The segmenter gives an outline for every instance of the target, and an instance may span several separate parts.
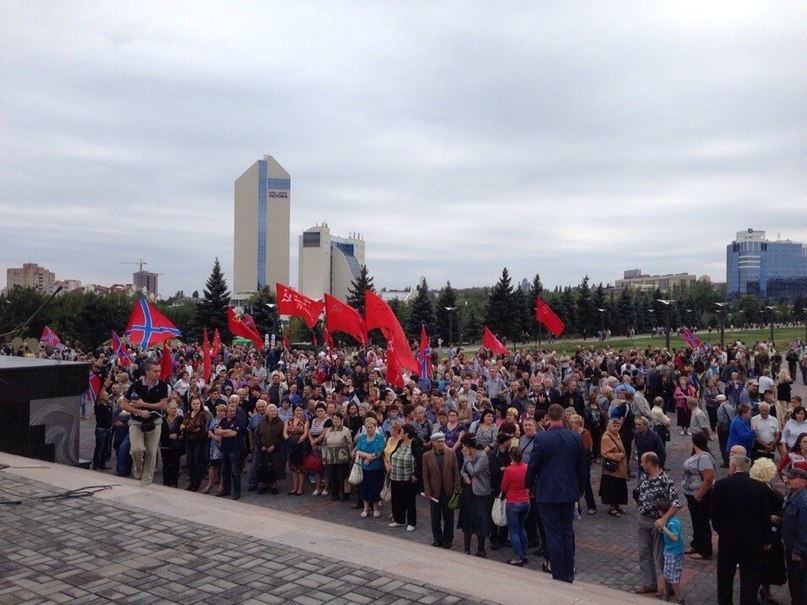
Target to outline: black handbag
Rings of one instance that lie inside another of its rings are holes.
[[[604,470],[611,472],[616,472],[620,464],[616,461],[608,458],[602,458],[602,466]]]

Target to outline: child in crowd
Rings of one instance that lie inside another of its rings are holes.
[[[677,514],[672,514],[662,528],[664,535],[664,546],[663,557],[664,561],[663,574],[665,582],[664,590],[656,595],[668,601],[672,590],[676,603],[683,604],[684,600],[682,596],[680,582],[682,572],[684,548],[681,525]],[[664,516],[670,508],[670,503],[667,498],[661,497],[656,501],[655,506],[659,513]]]

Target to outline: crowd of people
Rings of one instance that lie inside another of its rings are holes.
[[[379,518],[388,501],[388,527],[416,531],[419,493],[428,500],[433,547],[454,548],[456,530],[463,552],[485,558],[488,549],[511,548],[507,564],[523,566],[533,549],[543,569],[564,582],[574,579],[574,519],[598,513],[598,500],[616,520],[628,514],[629,499],[634,501],[641,584],[635,591],[684,602],[680,581],[684,558],[711,560],[713,531],[718,535],[718,604],[729,605],[736,565],[740,567],[742,604],[774,601],[769,586],[788,583],[793,603],[807,603],[807,583],[801,558],[807,556],[807,411],[791,390],[793,379],[807,364],[803,343],[795,342],[783,353],[764,341],[750,346],[739,343],[697,349],[581,347],[572,355],[526,350],[504,357],[458,349],[443,357],[433,355],[433,376],[404,376],[404,387],[387,385],[383,350],[373,346],[353,352],[272,349],[265,352],[239,346],[223,347],[208,381],[202,378],[202,353],[196,345],[173,347],[171,377],[161,382],[156,352],[133,352],[129,369],[120,368],[109,350],[89,356],[104,385],[95,405],[97,443],[93,463],[102,471],[114,456],[115,472],[151,484],[159,452],[163,483],[177,488],[184,455],[189,490],[240,499],[243,479],[250,491],[295,497],[307,494],[351,503],[361,517]],[[675,431],[691,439],[692,453],[678,469],[667,468],[666,448]],[[678,515],[685,500],[693,534],[684,537]],[[507,496],[503,520],[491,515],[499,495]],[[600,476],[597,498],[591,485],[592,471]],[[729,477],[717,481],[719,467],[728,468]]]

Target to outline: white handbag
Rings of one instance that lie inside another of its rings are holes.
[[[363,470],[359,462],[358,461],[354,462],[354,463],[348,478],[348,482],[353,485],[359,485],[363,480]]]
[[[503,527],[507,525],[506,510],[506,498],[503,498],[501,494],[499,494],[494,501],[491,512],[491,517],[494,524],[498,526]]]

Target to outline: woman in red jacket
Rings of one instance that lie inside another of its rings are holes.
[[[525,528],[526,519],[530,509],[529,494],[525,486],[525,476],[528,465],[522,461],[522,451],[517,447],[512,447],[509,451],[511,462],[504,470],[501,486],[502,493],[506,495],[506,509],[507,523],[511,545],[515,557],[506,562],[511,565],[522,566],[527,562],[526,556],[527,550],[527,538]]]

